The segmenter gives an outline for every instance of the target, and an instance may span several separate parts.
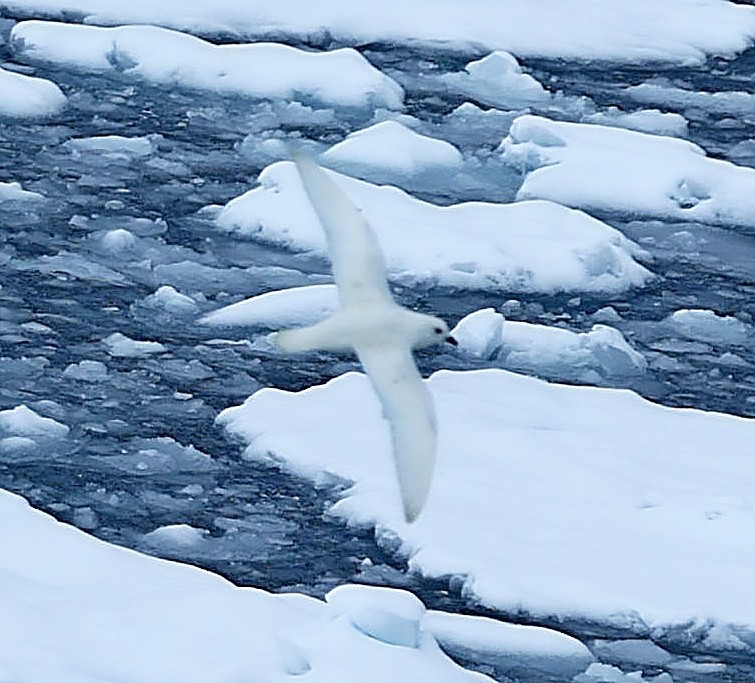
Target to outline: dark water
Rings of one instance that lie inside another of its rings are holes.
[[[356,367],[350,360],[324,355],[299,363],[282,362],[242,343],[244,331],[222,341],[195,323],[197,314],[269,289],[329,281],[326,263],[221,235],[200,208],[227,201],[253,186],[257,175],[267,162],[245,152],[244,137],[284,130],[329,143],[366,124],[372,111],[299,116],[280,105],[155,87],[130,80],[77,74],[66,70],[38,69],[34,73],[57,82],[69,98],[68,109],[47,122],[0,122],[0,181],[17,181],[48,199],[33,203],[0,202],[0,410],[23,404],[71,426],[68,438],[43,444],[35,453],[0,453],[0,486],[24,495],[31,503],[106,540],[208,567],[242,584],[321,595],[346,580],[409,586],[431,607],[480,613],[461,598],[453,581],[428,582],[407,574],[402,558],[376,544],[371,531],[348,529],[323,514],[333,489],[319,490],[264,466],[240,461],[240,448],[212,423],[217,413],[266,385],[298,390]],[[615,325],[651,363],[647,375],[606,379],[664,403],[755,416],[755,367],[749,346],[688,341],[657,325],[677,308],[709,308],[751,323],[755,317],[755,230],[634,220],[626,216],[600,216],[648,249],[658,280],[643,289],[618,296],[547,296],[438,290],[398,292],[403,302],[456,321],[467,312],[517,298],[509,317],[585,330],[593,324],[595,311],[610,304],[620,315]],[[538,79],[565,94],[567,104],[546,114],[569,120],[579,109],[578,98],[587,97],[597,111],[608,106],[637,109],[621,89],[661,76],[673,87],[708,91],[751,90],[755,50],[732,60],[712,59],[704,68],[667,70],[539,61],[526,65]],[[460,68],[475,55],[443,54],[381,45],[367,48],[364,55],[408,87],[407,110],[433,131],[445,131],[462,150],[485,158],[507,132],[496,126],[453,129],[448,114],[461,102],[418,74],[431,62],[439,73]],[[687,111],[691,139],[721,158],[754,135],[755,114],[732,116],[699,110]],[[713,674],[674,674],[674,681],[754,681],[755,670],[744,657],[706,649],[686,633],[655,635],[657,642],[675,652],[729,664]],[[520,180],[509,170],[482,165],[477,184],[419,188],[416,193],[442,203],[471,199],[511,199]],[[155,135],[156,152],[147,160],[71,154],[68,139],[107,134],[130,136]],[[160,526],[181,523],[210,530],[209,539],[190,550],[152,542],[144,536]],[[111,356],[105,338],[114,333],[161,342],[169,351],[158,359]],[[600,624],[550,623],[581,638],[651,637],[648,630],[608,631]],[[107,230],[127,227],[138,239],[128,253],[111,254],[102,239]],[[421,355],[422,370],[477,367],[469,358]],[[150,296],[165,284],[195,299],[183,309],[166,307]],[[489,672],[506,681],[562,680],[524,669]],[[146,470],[135,465],[145,450],[153,455]],[[14,18],[7,16],[0,25],[6,37]],[[755,166],[755,160],[740,155],[736,162]],[[490,614],[497,617],[526,621],[526,616]],[[213,457],[209,464],[187,446]],[[13,60],[5,44],[2,59]]]

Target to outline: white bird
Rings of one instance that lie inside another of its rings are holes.
[[[299,352],[313,350],[354,350],[382,404],[384,416],[390,423],[395,464],[406,522],[412,523],[420,513],[428,496],[436,457],[437,428],[432,398],[415,364],[411,350],[443,342],[456,343],[442,319],[406,309],[395,302],[388,287],[384,257],[372,229],[360,212],[331,177],[310,158],[300,153],[292,153],[305,190],[326,234],[332,269],[338,291],[340,307],[332,316],[314,326],[276,332],[275,342],[285,352]]]

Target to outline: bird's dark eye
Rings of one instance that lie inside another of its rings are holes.
[[[442,328],[438,327],[435,327],[434,330],[435,333],[438,334],[442,334],[443,332]]]

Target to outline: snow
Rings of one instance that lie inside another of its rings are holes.
[[[525,667],[529,671],[543,672],[566,678],[582,672],[595,660],[588,648],[577,639],[556,631],[542,627],[511,624],[484,617],[429,611],[424,622],[445,650],[457,657],[472,659],[476,662],[490,665],[504,671]]]
[[[504,159],[527,173],[517,196],[519,200],[542,198],[590,211],[621,212],[634,216],[670,219],[728,225],[751,225],[755,220],[755,204],[749,200],[755,192],[755,170],[708,157],[700,147],[688,141],[597,125],[553,121],[542,117],[525,115],[516,119],[501,146]]]
[[[67,141],[63,145],[80,153],[97,153],[127,157],[143,157],[151,155],[155,150],[154,136],[128,137],[116,135],[106,135],[83,138],[74,138]]]
[[[34,192],[23,190],[19,182],[12,182],[8,183],[4,182],[0,182],[0,201],[18,201],[39,200],[45,198],[41,194]]]
[[[262,43],[231,45],[216,45],[188,34],[153,26],[123,26],[108,28],[30,20],[16,24],[11,33],[11,43],[18,59],[34,63],[51,63],[90,72],[132,75],[161,85],[173,85],[258,98],[296,99],[313,100],[346,107],[380,106],[390,108],[402,107],[403,91],[399,85],[373,67],[355,50],[346,48],[325,52],[307,52],[284,44]]]
[[[540,201],[503,204],[472,202],[442,208],[420,200],[394,187],[374,185],[338,174],[331,174],[363,212],[376,234],[385,254],[390,278],[405,284],[420,282],[475,289],[522,291],[546,291],[574,290],[615,292],[644,284],[652,275],[633,259],[645,253],[615,229],[581,212],[571,210],[553,203]],[[266,168],[259,176],[260,186],[230,201],[217,218],[218,227],[262,242],[276,244],[298,251],[306,251],[324,257],[327,253],[324,233],[305,195],[293,163],[279,162]]]
[[[501,109],[521,109],[536,106],[544,106],[550,101],[550,95],[536,79],[529,75],[523,73],[515,57],[505,51],[495,51],[483,58],[467,64],[464,72],[444,74],[441,79],[449,88],[484,104]]]
[[[232,683],[249,680],[283,683],[299,673],[314,683],[380,682],[405,679],[424,683],[490,681],[486,676],[465,671],[447,659],[424,624],[416,624],[419,638],[414,647],[390,645],[401,633],[406,605],[416,604],[416,598],[400,591],[357,586],[335,589],[325,602],[298,594],[276,595],[254,588],[238,588],[221,577],[191,566],[157,559],[102,542],[29,507],[21,497],[0,490],[0,573],[4,576],[0,586],[0,631],[0,674],[4,680],[33,681],[37,683],[92,683],[106,679],[127,683]],[[343,607],[338,591],[350,591],[348,610]],[[358,626],[371,625],[369,634]]]
[[[584,618],[634,630],[696,627],[699,635],[719,623],[750,639],[755,633],[755,611],[749,598],[755,547],[741,542],[755,521],[751,482],[755,472],[755,420],[653,404],[628,391],[554,384],[496,369],[462,372],[438,371],[427,381],[436,403],[440,435],[436,474],[426,508],[414,526],[403,523],[392,465],[389,434],[367,377],[352,372],[298,394],[265,387],[241,405],[221,412],[217,422],[249,444],[244,457],[273,463],[319,484],[338,479],[356,483],[336,494],[342,497],[329,511],[356,524],[376,525],[379,536],[406,556],[411,569],[429,577],[463,576],[463,594],[490,608],[561,618]],[[489,520],[496,520],[496,543],[491,543]],[[719,457],[724,443],[727,458]]]
[[[236,0],[218,0],[209,4],[202,0],[113,0],[104,5],[98,0],[9,0],[5,5],[13,10],[63,18],[78,14],[92,24],[151,23],[202,33],[260,38],[296,35],[302,39],[359,44],[375,42],[420,44],[425,43],[484,51],[507,50],[518,56],[633,61],[669,61],[700,65],[710,53],[732,54],[751,46],[755,37],[755,13],[751,7],[719,0],[637,0],[629,4],[621,0],[581,0],[578,5],[540,0],[511,0],[504,10],[486,0],[449,0],[440,4],[431,0],[418,0],[409,6],[400,0],[384,0],[378,13],[373,6],[330,0],[304,5],[298,0],[252,0],[241,4]]]
[[[725,346],[732,345],[755,344],[755,327],[744,322],[732,316],[717,315],[714,311],[702,309],[682,309],[674,312],[664,321],[677,334],[692,340],[712,343]]]
[[[334,284],[304,286],[272,291],[229,305],[205,315],[200,319],[201,323],[212,326],[255,326],[276,329],[314,324],[324,319],[337,310],[339,305],[337,289]]]
[[[66,98],[58,86],[50,81],[13,72],[0,68],[0,117],[18,118],[51,116],[59,112],[65,106]]]
[[[462,165],[462,155],[454,146],[447,142],[416,133],[399,122],[388,120],[349,134],[345,140],[332,146],[321,157],[323,163],[337,170],[375,181],[388,180],[430,172],[441,173],[452,173]]]
[[[688,123],[684,116],[676,113],[662,112],[656,109],[649,109],[626,113],[616,107],[608,107],[606,110],[585,116],[582,122],[624,128],[641,132],[659,135],[677,137],[686,137],[688,132]]]
[[[113,333],[104,340],[107,347],[109,355],[116,357],[143,357],[158,353],[162,353],[167,350],[161,343],[152,341],[138,341],[130,338],[120,333]]]
[[[645,104],[652,104],[675,109],[700,109],[711,114],[737,116],[750,116],[755,110],[755,95],[742,91],[707,92],[701,91],[692,91],[672,86],[659,78],[659,82],[650,82],[628,87],[625,91],[633,100]]]
[[[68,378],[80,381],[95,383],[105,381],[108,377],[107,365],[99,361],[86,359],[76,363],[69,364],[64,370],[63,375]]]
[[[630,346],[618,329],[597,323],[589,332],[579,333],[563,328],[508,320],[491,308],[476,311],[464,317],[451,332],[459,343],[460,350],[480,358],[494,361],[496,365],[508,369],[550,377],[600,384],[607,378],[641,374],[648,368],[644,357]]]
[[[179,316],[193,314],[197,311],[197,303],[190,297],[180,293],[173,287],[169,285],[163,285],[157,289],[154,293],[146,297],[143,304],[150,308],[161,310],[167,314]]]
[[[22,404],[12,409],[0,411],[0,429],[3,434],[12,437],[33,437],[64,438],[70,432],[69,427],[51,418],[41,416],[27,406]]]

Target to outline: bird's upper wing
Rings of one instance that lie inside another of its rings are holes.
[[[407,348],[369,346],[365,348],[357,348],[358,356],[380,399],[386,419],[390,422],[394,457],[406,521],[413,522],[419,514],[428,496],[436,458],[437,432],[434,407],[432,398],[415,364],[411,351]]]
[[[360,211],[335,182],[313,159],[299,152],[293,152],[292,156],[301,178],[305,190],[326,234],[333,273],[338,289],[341,306],[361,305],[378,301],[392,301],[387,281],[384,257],[374,233]]]

